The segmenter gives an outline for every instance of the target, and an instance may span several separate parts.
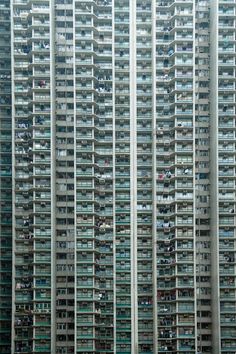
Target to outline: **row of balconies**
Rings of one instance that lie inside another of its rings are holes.
[[[187,198],[190,201],[192,195],[191,190],[189,192],[185,189],[179,189],[176,195],[175,195],[174,191],[168,191],[157,194],[157,203],[162,205],[162,210],[170,209],[165,202],[171,201],[175,202],[179,199],[186,199],[185,203],[188,203]],[[103,188],[96,188],[96,192],[101,192],[104,197],[92,197],[91,200],[100,203],[102,209],[97,209],[96,212],[100,212],[103,216],[105,212],[103,208],[104,208],[105,204],[111,204],[112,202],[111,191],[112,193],[112,188],[110,188],[109,192],[104,195],[105,189]],[[32,196],[24,193],[25,194],[18,194],[16,200],[16,205],[21,208],[22,213],[22,207],[34,199]],[[150,194],[151,184],[148,189],[144,190],[144,193],[138,193],[138,198],[139,202],[151,201],[152,199],[151,192]],[[125,200],[129,201],[130,197],[129,191],[128,193],[117,193],[116,201]],[[78,189],[94,189],[93,184],[83,183],[79,183],[77,186]],[[61,188],[58,184],[57,192],[69,190],[73,190],[72,186],[61,185],[63,186]],[[50,189],[50,180],[48,180],[46,185],[37,184],[32,188],[39,188]],[[87,207],[77,211],[85,212],[85,210],[89,212],[91,210]],[[145,218],[148,211],[144,206],[146,212],[140,211],[139,214],[142,213]],[[228,199],[227,196],[224,198],[223,197],[227,191],[222,190],[222,199]],[[45,211],[46,203],[41,204],[41,208]],[[174,212],[162,212],[167,215],[173,215]],[[141,183],[138,189],[142,190],[145,186]],[[125,190],[130,188],[125,186],[118,189]],[[24,178],[26,175],[19,175],[19,178]],[[190,211],[184,210],[183,213],[190,213]],[[86,197],[81,200],[86,200]],[[28,212],[25,213],[28,215]],[[24,209],[27,210],[27,208]],[[204,211],[201,212],[204,213]]]

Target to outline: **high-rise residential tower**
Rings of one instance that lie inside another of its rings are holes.
[[[0,354],[10,354],[10,349],[11,339],[10,335],[11,331],[11,298],[12,284],[11,280],[12,260],[12,254],[11,250],[12,244],[12,221],[11,217],[12,201],[12,187],[11,172],[12,168],[11,155],[11,74],[11,63],[10,18],[10,0],[1,0],[0,5]]]
[[[235,354],[236,350],[236,230],[235,166],[236,160],[236,110],[236,0],[0,0],[0,201],[0,354],[37,353],[50,354],[162,354]]]

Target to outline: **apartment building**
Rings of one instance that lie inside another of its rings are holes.
[[[0,233],[0,354],[32,353],[57,354],[82,353],[150,354],[154,353],[183,354],[236,354],[236,343],[235,192],[235,159],[236,27],[236,0],[2,0],[0,6],[0,133]]]
[[[11,172],[12,168],[11,157],[11,92],[11,62],[10,58],[11,54],[10,29],[10,3],[6,0],[2,0],[0,4],[0,353],[10,353],[11,331],[11,300],[12,284],[11,280],[12,258],[12,254],[11,250],[12,244],[12,197],[11,199],[12,189]]]

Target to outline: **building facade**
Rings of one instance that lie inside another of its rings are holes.
[[[11,175],[12,165],[11,158],[12,154],[11,147],[11,75],[11,57],[10,24],[10,2],[7,0],[2,0],[0,6],[0,353],[6,354],[10,353],[11,334],[11,305],[12,283],[11,279],[12,263],[12,254],[11,250],[12,244],[12,184]]]
[[[82,353],[150,354],[154,353],[203,354],[236,354],[236,345],[235,188],[236,173],[235,168],[236,155],[235,116],[236,2],[231,0],[2,0],[0,6],[1,31],[0,44],[0,197],[1,201],[0,224],[0,354],[32,353],[57,354]]]

